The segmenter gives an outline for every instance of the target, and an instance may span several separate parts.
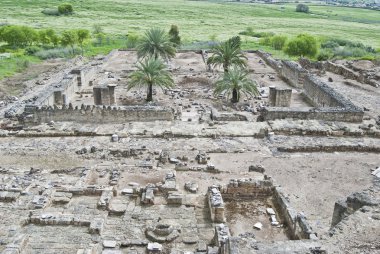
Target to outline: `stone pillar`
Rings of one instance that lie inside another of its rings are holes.
[[[105,105],[110,105],[110,95],[109,90],[107,86],[103,86],[102,88],[101,86],[101,96],[102,104]]]
[[[276,87],[274,86],[270,86],[269,89],[269,102],[270,106],[273,106],[273,108],[276,104]]]
[[[272,87],[269,87],[269,98],[270,106],[277,107],[289,107],[291,102],[292,89],[278,89],[274,86],[270,86]]]
[[[69,104],[69,100],[67,95],[65,94],[62,95],[63,104],[65,105]]]
[[[54,91],[54,102],[53,104],[61,105],[63,101],[62,100],[62,91]]]
[[[93,87],[93,91],[94,103],[96,105],[102,105],[102,99],[101,92],[101,88],[97,87]]]
[[[115,94],[115,90],[116,84],[110,84],[108,85],[109,95],[110,105],[115,105],[116,103]]]

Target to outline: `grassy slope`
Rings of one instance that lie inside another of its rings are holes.
[[[211,35],[216,35],[218,39],[223,39],[236,34],[248,27],[252,27],[257,31],[267,31],[284,34],[295,35],[304,32],[320,36],[335,37],[357,41],[380,48],[380,11],[326,6],[310,6],[311,14],[295,13],[295,5],[282,5],[286,8],[281,9],[279,5],[252,4],[240,3],[220,3],[201,1],[173,0],[95,0],[67,1],[72,3],[76,12],[73,16],[65,17],[58,17],[46,16],[40,12],[46,8],[53,8],[63,1],[57,0],[0,0],[0,11],[5,14],[0,17],[0,23],[5,22],[16,24],[32,25],[37,28],[42,27],[53,27],[59,30],[82,27],[91,29],[94,23],[99,24],[104,27],[105,32],[113,34],[125,34],[129,32],[141,33],[146,29],[153,26],[159,26],[167,29],[172,24],[178,24],[182,36],[185,41],[208,40]]]

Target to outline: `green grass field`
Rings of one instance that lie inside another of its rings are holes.
[[[40,12],[46,8],[54,8],[60,4],[62,0],[0,0],[0,23],[19,24],[28,25],[37,28],[54,28],[58,31],[75,28],[86,28],[91,29],[95,23],[101,25],[108,34],[125,34],[132,32],[140,34],[149,27],[160,27],[168,29],[171,24],[178,24],[183,41],[188,42],[209,40],[211,36],[216,36],[216,39],[221,40],[237,34],[248,27],[252,27],[256,31],[265,31],[292,36],[302,33],[308,33],[322,37],[332,37],[362,42],[376,48],[380,47],[380,11],[353,8],[309,5],[311,13],[307,14],[295,12],[295,4],[277,5],[214,1],[162,0],[95,0],[65,1],[73,4],[75,13],[71,16],[46,16]],[[242,38],[247,41],[252,38]]]

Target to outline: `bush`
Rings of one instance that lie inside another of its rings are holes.
[[[65,3],[58,6],[58,13],[61,15],[68,15],[73,13],[73,8],[71,4]]]
[[[325,61],[330,59],[335,55],[330,51],[332,50],[322,50],[318,53],[317,58],[317,60],[320,61]]]
[[[25,50],[25,54],[28,55],[35,55],[39,50],[40,52],[41,48],[37,46],[29,46],[31,47],[27,47]]]
[[[290,41],[288,43],[284,49],[285,53],[286,53],[291,56],[297,56],[302,57],[306,56],[313,57],[317,54],[318,49],[317,48],[317,43],[316,39],[312,36],[307,34],[301,34],[297,36],[297,37]]]
[[[60,15],[60,11],[59,13],[58,9],[44,9],[42,12],[43,14],[53,16],[58,16]]]
[[[268,37],[264,37],[260,38],[259,43],[259,44],[267,46],[271,46],[271,37],[267,36]]]
[[[71,49],[67,48],[55,48],[53,49],[41,50],[36,53],[35,56],[36,56],[43,60],[57,58],[66,58],[71,57],[73,53]],[[74,49],[74,54],[80,54],[81,50],[77,48]]]
[[[126,45],[128,49],[131,49],[136,47],[138,43],[139,39],[138,35],[134,34],[128,34],[127,36],[127,40]]]
[[[170,40],[176,47],[181,45],[181,37],[179,35],[179,30],[177,26],[175,25],[171,25],[171,27],[169,31],[169,34]]]
[[[298,4],[296,7],[296,12],[310,13],[309,12],[309,7],[307,5],[303,4]]]
[[[276,50],[282,50],[287,40],[287,37],[283,35],[276,35],[271,38],[271,46]]]
[[[255,37],[260,38],[267,37],[271,37],[275,35],[275,33],[271,32],[254,32],[253,29],[254,28],[248,27],[245,31],[239,32],[239,35],[243,35]]]

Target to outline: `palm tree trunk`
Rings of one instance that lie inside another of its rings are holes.
[[[153,101],[153,96],[152,98],[153,94],[153,85],[151,84],[148,85],[147,97],[146,101]]]
[[[236,88],[233,88],[232,95],[232,97],[231,102],[234,103],[238,102],[239,100],[238,92]]]

